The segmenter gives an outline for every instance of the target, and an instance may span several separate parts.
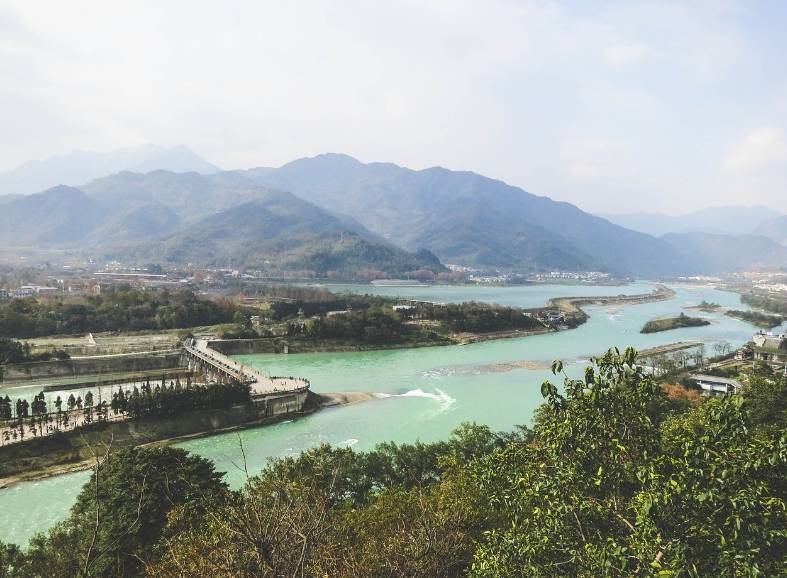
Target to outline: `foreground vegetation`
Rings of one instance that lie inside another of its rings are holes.
[[[665,331],[679,328],[705,326],[711,324],[708,320],[701,318],[690,317],[682,313],[676,317],[656,319],[646,322],[640,333],[652,333]]]
[[[0,546],[0,576],[135,576],[174,577],[331,576],[354,577],[403,576],[443,577],[636,576],[782,576],[787,563],[787,380],[762,367],[751,371],[744,395],[701,400],[687,396],[671,397],[637,365],[633,349],[622,354],[612,350],[588,367],[583,380],[564,378],[562,388],[548,381],[541,386],[546,403],[537,411],[533,427],[500,434],[478,425],[463,425],[445,442],[406,445],[382,444],[369,453],[321,446],[294,457],[276,460],[238,491],[230,491],[208,461],[173,448],[123,450],[102,461],[65,522],[34,538],[24,552],[13,546]],[[559,376],[563,367],[557,362],[552,371]]]

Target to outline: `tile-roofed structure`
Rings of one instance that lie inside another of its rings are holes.
[[[752,339],[754,346],[754,358],[762,361],[780,363],[787,363],[787,335],[777,335],[767,334],[763,332],[756,333]]]

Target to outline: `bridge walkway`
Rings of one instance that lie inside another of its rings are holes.
[[[234,380],[250,384],[252,396],[297,392],[309,387],[309,381],[303,378],[287,377],[270,377],[251,367],[237,361],[210,347],[209,341],[205,339],[191,339],[184,343],[184,349],[187,354],[208,365],[214,370],[222,373]]]

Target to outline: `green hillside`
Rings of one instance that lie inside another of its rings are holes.
[[[410,250],[422,247],[430,249],[444,261],[478,266],[514,269],[600,269],[629,274],[656,275],[689,270],[688,262],[673,247],[654,237],[628,230],[582,211],[573,205],[530,194],[519,188],[470,172],[452,171],[438,167],[417,171],[385,163],[364,164],[345,155],[328,154],[294,161],[278,169],[252,169],[244,174],[265,185],[290,191],[315,204],[353,217],[370,229]]]

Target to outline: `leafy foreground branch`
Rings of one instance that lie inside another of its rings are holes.
[[[679,398],[671,398],[636,365],[636,353],[612,351],[593,362],[582,381],[565,378],[561,388],[547,381],[541,388],[546,402],[537,412],[533,427],[500,434],[478,425],[463,425],[445,442],[406,445],[382,444],[369,453],[321,446],[294,457],[273,461],[239,491],[229,491],[208,461],[176,449],[123,450],[110,456],[84,488],[68,520],[33,541],[24,553],[13,547],[0,547],[0,575],[201,577],[304,576],[376,577],[655,576],[779,576],[787,565],[787,405],[787,379],[764,372],[752,374],[744,395],[711,399],[692,405]]]

